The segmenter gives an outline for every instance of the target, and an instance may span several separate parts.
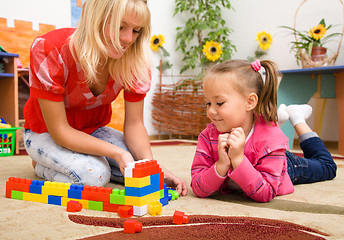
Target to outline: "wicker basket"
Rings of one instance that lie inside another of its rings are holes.
[[[344,32],[344,8],[343,1],[339,0],[340,3],[343,11],[343,24],[342,33],[337,51],[333,55],[329,57],[325,57],[323,60],[313,61],[309,55],[305,53],[306,52],[302,49],[298,49],[298,52],[301,62],[303,68],[311,68],[325,66],[332,66],[334,65],[339,54],[339,52]],[[296,29],[296,18],[299,11],[301,7],[304,3],[308,1],[309,0],[303,0],[297,9],[294,16],[294,29]],[[296,41],[298,41],[295,33],[294,37],[295,36]]]
[[[204,103],[204,99],[202,87],[202,83],[200,80],[190,79],[182,79],[175,84],[158,84],[157,89],[155,92],[152,103],[153,107],[152,114],[153,124],[159,131],[159,138],[163,132],[168,133],[171,138],[176,136],[193,139],[198,136],[205,127],[210,122],[206,115],[206,107]]]

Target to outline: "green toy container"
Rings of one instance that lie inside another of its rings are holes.
[[[13,127],[9,128],[0,128],[0,157],[7,156],[12,156],[14,153],[15,148],[16,130],[21,129],[18,127]]]

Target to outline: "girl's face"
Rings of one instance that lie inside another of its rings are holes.
[[[107,24],[105,30],[105,36],[107,44],[106,44],[108,52],[109,57],[113,59],[120,59],[126,50],[136,41],[139,36],[141,30],[141,26],[137,23],[135,19],[129,15],[125,15],[121,23],[119,38],[120,42],[123,52],[121,52],[117,51],[115,47],[111,44],[110,35],[110,24]]]
[[[221,76],[216,79],[206,79],[203,86],[204,90],[204,94],[207,107],[207,115],[208,117],[216,127],[219,132],[223,133],[227,133],[231,132],[232,128],[241,127],[245,130],[252,127],[248,125],[252,122],[252,112],[247,109],[248,100],[249,99],[235,89],[232,82],[229,78],[231,76],[225,75],[227,76]]]

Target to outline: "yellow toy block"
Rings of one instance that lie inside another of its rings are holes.
[[[145,176],[147,177],[139,178],[135,178],[125,177],[125,186],[128,187],[134,187],[139,188],[143,187],[148,186],[151,184],[150,181],[150,176]]]
[[[125,205],[136,206],[141,206],[146,205],[151,202],[158,201],[159,201],[160,197],[160,191],[158,191],[153,193],[152,193],[148,195],[141,197],[139,197],[125,196]]]
[[[42,187],[42,194],[45,195],[51,195],[55,196],[68,197],[68,191],[70,188],[71,183],[54,182],[46,181]]]
[[[48,195],[37,194],[33,193],[24,192],[23,195],[23,200],[27,201],[38,202],[48,204]]]
[[[148,203],[148,211],[152,216],[161,215],[162,209],[162,205],[159,201],[155,201],[155,202]]]
[[[64,197],[62,197],[61,200],[61,206],[67,206],[67,203],[70,201],[76,201],[80,203],[81,204],[82,204],[83,209],[89,209],[89,200],[80,199],[76,199]]]

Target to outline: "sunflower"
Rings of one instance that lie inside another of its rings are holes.
[[[264,31],[262,32],[258,32],[257,35],[256,41],[258,41],[259,47],[265,51],[269,48],[270,48],[270,46],[272,42],[272,38],[270,34]]]
[[[314,27],[308,32],[309,36],[317,41],[321,39],[326,33],[327,30],[323,24],[319,24],[319,25]]]
[[[223,47],[219,44],[221,43],[215,42],[211,40],[212,41],[207,41],[206,44],[203,45],[203,49],[202,51],[204,52],[205,56],[209,61],[213,61],[213,62],[219,59],[222,53],[221,47]]]
[[[155,51],[158,51],[158,48],[163,46],[163,45],[165,42],[165,37],[163,35],[159,34],[158,36],[154,35],[151,37],[150,42],[150,48]]]

